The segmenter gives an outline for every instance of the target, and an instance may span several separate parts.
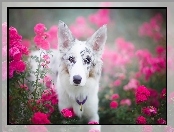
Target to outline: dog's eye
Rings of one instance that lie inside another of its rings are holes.
[[[74,57],[69,57],[69,59],[68,59],[71,63],[75,63],[75,61]]]
[[[90,57],[86,57],[88,58],[84,59],[85,64],[90,64],[91,60],[91,58]]]

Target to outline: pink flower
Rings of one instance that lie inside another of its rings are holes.
[[[43,55],[43,59],[46,61],[50,60],[50,57],[47,55]]]
[[[36,101],[37,105],[41,105],[42,103],[42,99],[37,99]]]
[[[58,99],[56,94],[53,94],[51,101],[52,106],[53,105],[57,105],[58,103]]]
[[[43,80],[45,84],[45,85],[47,88],[51,88],[52,86],[52,82],[51,77],[47,76],[45,76]]]
[[[21,88],[25,90],[28,90],[28,87],[25,83],[24,85],[20,85]]]
[[[50,124],[50,121],[48,119],[46,114],[39,112],[35,112],[37,113],[34,113],[33,118],[32,116],[32,120],[31,118],[33,124]]]
[[[50,80],[51,81],[47,81],[45,85],[46,85],[47,88],[50,88],[52,85],[52,81]]]
[[[120,80],[124,80],[126,77],[124,73],[120,73],[118,76]]]
[[[121,38],[117,38],[115,41],[116,46],[118,51],[125,55],[129,55],[130,57],[134,55],[134,53],[135,47],[133,43],[129,42],[127,42],[124,38],[120,37]]]
[[[29,55],[29,51],[30,52],[28,48],[26,46],[22,45],[21,46],[21,50],[22,54],[27,55]]]
[[[43,41],[41,47],[41,48],[45,50],[49,50],[50,48],[50,43],[47,41]]]
[[[50,44],[47,39],[48,36],[50,36],[46,33],[45,33],[43,34],[42,35],[42,36],[37,35],[34,37],[34,41],[38,47],[39,48],[41,48],[45,50],[49,50],[50,48]]]
[[[61,114],[66,118],[71,118],[75,116],[75,114],[72,108],[68,109],[65,109],[61,110]]]
[[[135,54],[136,54],[137,57],[141,60],[147,60],[147,59],[152,57],[152,55],[149,50],[145,49],[141,50],[137,50]]]
[[[109,107],[114,109],[118,107],[118,103],[115,101],[111,101],[110,105],[111,106]]]
[[[152,106],[147,106],[149,107],[144,107],[142,108],[142,112],[146,115],[150,116],[158,114],[157,113],[157,108],[156,108]]]
[[[139,35],[142,36],[147,36],[153,38],[154,41],[157,42],[163,37],[160,31],[161,29],[162,19],[162,15],[160,14],[158,14],[152,18],[151,19],[149,22],[146,22],[141,25],[139,29]]]
[[[117,49],[111,50],[106,47],[104,51],[104,53],[102,57],[105,65],[104,64],[104,69],[105,73],[109,73],[110,75],[114,76],[118,73],[113,72],[113,70],[115,70],[120,71],[120,70],[124,72],[125,70],[126,72],[126,67],[125,69],[126,64],[128,64],[132,61],[130,61],[133,56],[133,52],[131,51],[130,53],[129,50],[123,50],[125,49],[118,51]],[[119,77],[119,73],[120,74],[119,72],[117,76],[120,81],[123,79]],[[131,43],[127,42],[126,41],[127,45],[131,45],[129,44]],[[124,80],[124,75],[123,78]],[[117,84],[117,81],[116,82]],[[119,84],[119,81],[118,82]]]
[[[29,51],[27,47],[23,45],[22,46],[21,40],[22,42],[22,37],[21,39],[17,38],[13,38],[9,40],[10,42],[10,57],[13,57],[17,54],[22,53],[20,54],[24,55],[22,54],[27,55],[29,54]]]
[[[22,57],[23,54],[28,55],[29,51],[28,48],[21,44],[22,40],[22,36],[18,34],[18,32],[16,28],[12,27],[10,27],[9,30],[9,53],[10,61],[8,62],[9,64],[9,78],[12,78],[14,73],[16,72],[17,73],[24,72],[26,69],[26,64],[23,62]]]
[[[131,100],[129,99],[123,99],[120,101],[120,105],[125,105],[130,106],[131,104]]]
[[[19,72],[24,72],[26,69],[26,64],[21,60],[22,61],[17,61],[16,64],[16,71]]]
[[[114,81],[113,85],[116,86],[120,86],[121,85],[121,81],[122,80],[118,79]]]
[[[44,91],[41,96],[41,99],[36,100],[37,105],[40,105],[45,107],[45,110],[47,110],[46,114],[49,118],[52,112],[53,114],[54,110],[54,105],[58,104],[57,93],[56,95],[55,90],[52,89],[54,88],[50,88],[45,90]]]
[[[145,76],[145,79],[148,80],[153,74],[152,69],[149,67],[144,67],[142,68],[142,72]]]
[[[128,84],[123,87],[123,88],[125,91],[132,90],[130,89],[136,90],[140,84],[138,80],[133,78],[131,78]]]
[[[167,51],[166,50],[163,46],[158,45],[160,46],[157,46],[155,50],[157,51],[155,52],[159,55],[157,56],[165,55],[163,54]]]
[[[51,93],[50,89],[45,89],[47,90],[44,90],[41,96],[41,97],[43,100],[44,101],[49,101],[51,98]]]
[[[50,36],[48,33],[44,32],[46,29],[45,25],[43,24],[37,24],[34,28],[34,30],[36,34],[35,38],[34,36],[34,41],[38,47],[39,48],[41,48],[45,50],[49,50],[50,48],[50,44],[48,40],[47,40]]]
[[[20,61],[16,61],[15,63],[15,61],[11,61],[9,64],[9,77],[12,78],[15,71],[18,73],[23,72],[26,70],[26,65],[21,59]]]
[[[95,121],[92,121],[88,122],[88,124],[99,124],[99,123]]]
[[[46,29],[45,25],[41,23],[37,24],[36,24],[34,28],[34,32],[38,35],[42,35]]]
[[[57,49],[58,47],[58,38],[57,40],[58,34],[58,29],[57,25],[52,25],[54,26],[50,27],[49,31],[47,32],[49,35],[48,39],[47,39],[49,42],[52,49]]]
[[[158,124],[166,124],[166,120],[162,119],[164,118],[159,118],[157,121]]]
[[[50,63],[50,57],[46,54],[47,55],[43,55],[43,58],[47,65],[48,64]]]
[[[150,95],[149,99],[150,105],[156,107],[154,108],[158,108],[160,104],[159,99],[160,96],[159,95],[158,91],[154,89],[148,88],[149,92],[150,90]]]
[[[73,35],[77,38],[87,37],[91,36],[94,32],[94,30],[87,24],[86,20],[87,19],[81,16],[79,16],[78,18],[77,16],[75,23],[71,25],[70,26],[70,30],[71,30]]]
[[[166,98],[166,88],[164,88],[161,93],[161,98],[164,99]]]
[[[115,100],[119,98],[119,95],[118,94],[114,94],[111,96],[111,100]]]
[[[42,102],[45,103],[49,102],[53,105],[59,104],[58,103],[58,98],[56,97],[58,97],[56,93],[54,88],[50,88],[45,90],[44,91],[41,96]]]
[[[100,132],[100,130],[94,129],[90,129],[89,132]]]
[[[96,13],[89,16],[88,18],[90,22],[95,24],[99,27],[105,24],[108,24],[110,21],[110,16],[109,18],[110,12],[110,10],[106,9],[100,9],[100,11],[99,9],[97,13],[96,11]]]
[[[13,66],[9,65],[9,78],[12,78],[15,70],[15,66],[14,68]]]
[[[9,36],[10,40],[13,40],[9,42],[13,42],[9,44],[15,45],[13,44],[19,44],[17,43],[22,41],[22,36],[18,34],[18,32],[16,28],[12,27],[10,27],[9,30]]]
[[[27,126],[28,132],[47,132],[48,131],[46,127],[43,125],[29,125]]]
[[[54,108],[50,103],[47,103],[43,105],[48,109],[48,112],[46,113],[47,117],[51,117],[49,116],[54,112]]]
[[[10,58],[11,56],[13,60],[17,61],[21,60],[22,55],[20,51],[17,47],[13,47],[11,48],[10,48],[9,52],[10,54]]]
[[[146,118],[142,116],[138,116],[136,120],[136,124],[146,124]]]
[[[166,67],[166,60],[164,56],[153,57],[151,53],[147,50],[138,50],[136,53],[137,58],[138,56],[139,62],[139,73],[143,75],[144,75],[144,76],[147,82],[149,80],[151,76],[157,72],[161,72],[165,71]]]
[[[156,107],[157,109],[160,105],[160,104],[159,100],[154,99],[150,99],[150,105]]]
[[[23,40],[22,41],[22,45],[28,48],[30,48],[31,42],[29,40],[25,39]]]
[[[148,89],[144,86],[139,86],[136,91],[136,103],[139,104],[139,103],[147,101],[149,96],[150,96],[150,93]]]
[[[143,125],[142,128],[142,132],[152,132],[153,128],[152,125]]]

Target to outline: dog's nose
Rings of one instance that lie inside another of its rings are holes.
[[[76,76],[73,76],[73,82],[76,84],[80,84],[81,82],[81,78],[82,80],[81,76],[78,75],[74,75]]]

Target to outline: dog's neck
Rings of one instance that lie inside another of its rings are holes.
[[[76,97],[76,101],[80,106],[80,111],[82,111],[82,105],[84,105],[88,97],[87,95],[86,98],[81,101],[79,101]]]

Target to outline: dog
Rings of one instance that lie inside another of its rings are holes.
[[[59,110],[61,111],[66,108],[73,108],[74,113],[79,117],[86,117],[89,121],[99,122],[98,107],[99,98],[98,100],[99,82],[100,78],[103,64],[102,60],[102,56],[107,38],[107,25],[104,25],[97,30],[92,36],[85,41],[80,41],[74,37],[67,25],[63,22],[59,20],[58,29],[58,49],[53,51],[53,57],[51,58],[50,67],[53,73],[52,79],[53,78],[57,93],[59,102],[58,105]],[[36,52],[35,55],[39,55]],[[100,126],[97,127],[100,129]]]

